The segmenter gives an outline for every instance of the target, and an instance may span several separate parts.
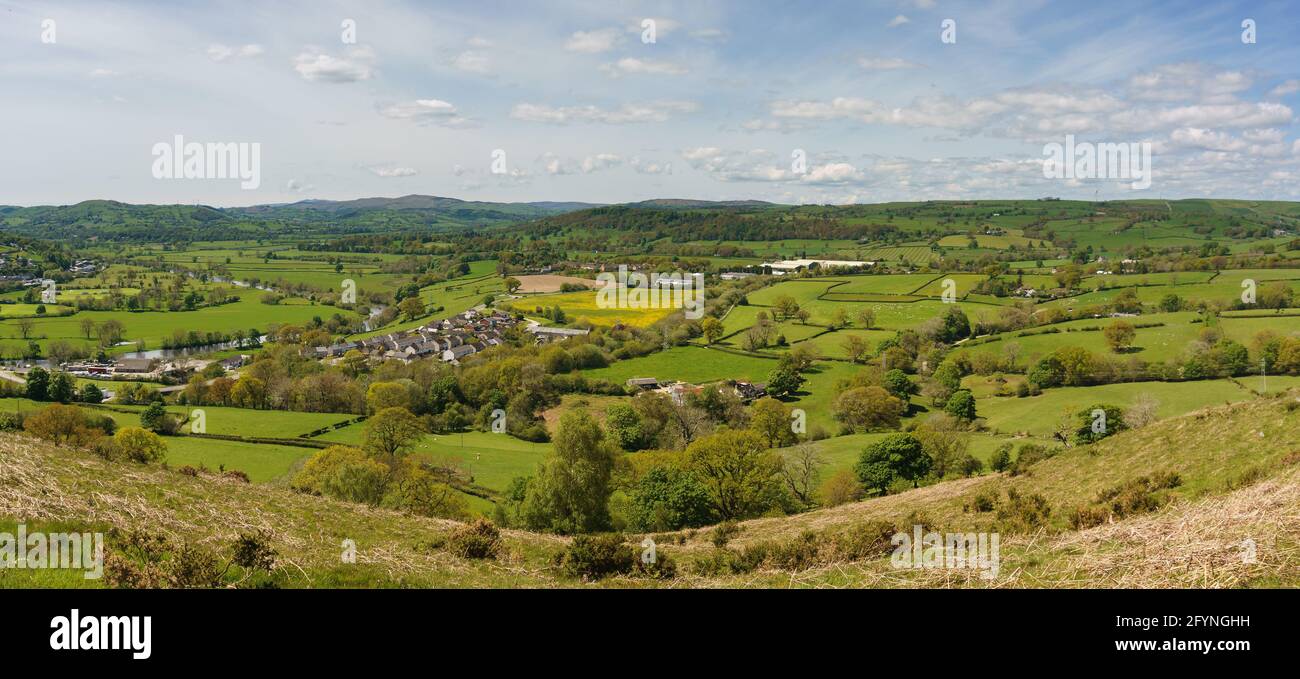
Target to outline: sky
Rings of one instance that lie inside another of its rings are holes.
[[[922,200],[1060,197],[1090,199],[1203,197],[1300,200],[1300,2],[1233,2],[860,0],[627,2],[619,1],[329,2],[0,2],[0,205],[68,204],[88,199],[232,206],[419,193],[473,200],[623,202],[665,197],[837,204]],[[256,143],[258,185],[228,177],[169,178],[158,162],[178,134],[189,144]],[[1148,188],[1103,166],[1075,177],[1045,176],[1044,159],[1069,136],[1078,144],[1146,145],[1151,155]]]

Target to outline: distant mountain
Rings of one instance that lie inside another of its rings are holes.
[[[625,204],[632,207],[656,207],[684,209],[731,208],[766,207],[777,207],[781,205],[766,201],[754,200],[710,201],[704,200],[682,199],[660,198]]]
[[[411,195],[394,198],[378,197],[344,201],[314,200],[224,209],[200,205],[137,205],[108,200],[90,200],[66,206],[0,206],[0,229],[31,237],[76,241],[85,240],[139,241],[229,240],[283,234],[337,234],[421,230],[443,231],[521,222],[593,207],[594,204],[571,202],[502,203],[461,200],[436,196]]]
[[[437,211],[467,214],[479,212],[487,214],[519,214],[531,217],[593,207],[598,204],[571,202],[500,203],[496,202],[470,201],[447,197],[413,194],[394,198],[374,197],[342,201],[322,200],[306,200],[288,204],[276,204],[226,209],[227,213],[250,215],[276,215],[281,214],[321,212],[344,214],[381,210],[404,211]]]

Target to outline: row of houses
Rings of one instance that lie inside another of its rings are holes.
[[[338,358],[354,350],[373,358],[407,361],[423,358],[435,358],[454,364],[464,357],[504,343],[504,332],[521,322],[510,314],[500,311],[485,313],[472,309],[456,316],[427,324],[415,329],[330,345],[314,347],[313,352],[318,359]]]

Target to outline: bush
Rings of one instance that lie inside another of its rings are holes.
[[[885,556],[892,551],[892,536],[898,531],[894,525],[883,521],[873,520],[841,530],[820,532],[806,531],[790,541],[767,540],[749,545],[739,552],[720,547],[694,563],[693,570],[702,575],[712,575],[744,573],[763,568],[791,571],[804,570],[835,563],[859,561]]]
[[[489,519],[481,518],[457,528],[447,538],[446,547],[451,553],[461,558],[472,559],[495,559],[499,553],[501,542],[499,529]]]
[[[988,512],[992,511],[996,508],[998,499],[996,493],[989,491],[979,493],[965,502],[964,507],[964,512]]]
[[[737,534],[741,531],[740,525],[733,521],[725,521],[715,526],[711,533],[710,540],[715,547],[722,548]]]
[[[1028,473],[1028,468],[1036,463],[1054,456],[1059,451],[1037,444],[1026,444],[1021,446],[1015,460],[1006,467],[1012,477]]]
[[[998,504],[997,515],[1000,529],[1008,533],[1028,533],[1047,526],[1051,511],[1050,505],[1044,496],[1038,494],[1022,495],[1014,488],[1008,488],[1006,501]]]
[[[763,541],[748,546],[740,553],[739,561],[744,571],[750,571],[765,567],[781,570],[805,570],[818,564],[819,541],[817,534],[811,531],[803,531],[795,540],[785,541]]]
[[[246,570],[260,570],[269,571],[274,568],[278,554],[270,545],[271,535],[269,531],[264,530],[251,533],[241,533],[235,541],[233,547],[232,563]]]
[[[20,431],[23,429],[24,415],[19,412],[9,412],[0,412],[0,431],[9,432]]]
[[[559,563],[561,570],[568,575],[590,580],[611,576],[631,573],[637,566],[636,554],[624,541],[622,535],[616,534],[576,535],[567,549],[560,556]]]

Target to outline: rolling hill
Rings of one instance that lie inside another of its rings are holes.
[[[495,559],[465,559],[446,550],[447,535],[461,525],[305,495],[274,485],[250,485],[212,476],[191,477],[169,469],[106,462],[88,453],[63,449],[20,435],[0,434],[0,528],[25,521],[30,527],[85,530],[150,530],[180,544],[218,551],[242,533],[264,531],[280,558],[274,582],[287,587],[413,586],[480,587],[666,586],[725,587],[1289,587],[1300,582],[1300,399],[1295,391],[1280,397],[1202,410],[1060,453],[1032,465],[1018,475],[994,474],[944,482],[910,491],[788,517],[757,519],[737,524],[725,549],[714,545],[718,527],[653,536],[661,553],[677,564],[674,578],[619,576],[591,581],[566,575],[556,565],[568,538],[510,530],[502,531],[503,548]],[[1000,570],[996,578],[984,579],[973,570],[891,569],[888,534],[917,524],[942,532],[997,531],[1001,536]],[[0,570],[0,586],[31,586],[33,578],[68,577],[62,586],[98,586],[73,574]],[[1130,496],[1146,500],[1083,527],[1075,527],[1076,510],[1110,505]],[[357,543],[356,564],[341,563],[340,546],[346,538]],[[644,536],[628,536],[628,550]]]

